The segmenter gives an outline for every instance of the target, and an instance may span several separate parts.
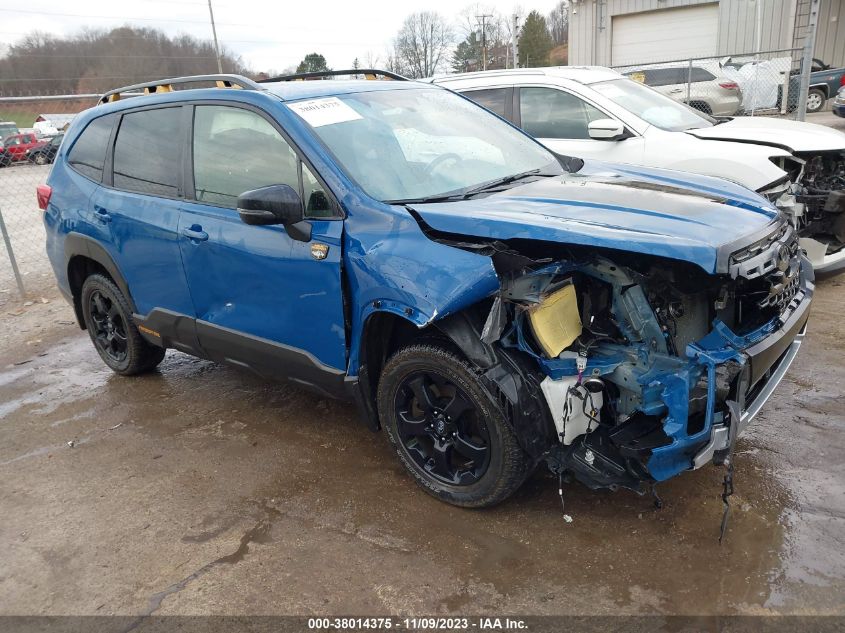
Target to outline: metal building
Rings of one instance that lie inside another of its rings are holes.
[[[573,65],[593,65],[616,66],[698,57],[729,55],[798,47],[803,44],[811,0],[570,0],[569,63]],[[845,0],[821,0],[815,52],[815,57],[835,66],[845,66]]]

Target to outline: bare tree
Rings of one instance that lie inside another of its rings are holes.
[[[368,51],[365,56],[365,67],[371,69],[378,69],[381,62],[381,58],[378,54],[373,51]]]
[[[448,62],[448,53],[452,40],[452,31],[446,19],[438,13],[431,11],[414,13],[407,17],[394,43],[394,52],[399,64],[406,73],[414,78],[430,77]]]
[[[402,75],[406,74],[407,72],[404,66],[396,45],[392,44],[388,48],[385,54],[385,70]]]
[[[37,32],[29,34],[10,47],[5,55],[0,58],[0,94],[7,95],[88,92],[101,92],[117,86],[156,78],[216,72],[216,57],[213,45],[209,42],[186,35],[169,36],[161,31],[150,28],[124,26],[108,30],[86,29],[67,37],[57,37]],[[221,52],[224,71],[245,74],[252,73],[238,57],[224,48]]]
[[[548,27],[553,41],[555,45],[563,44],[568,42],[569,11],[569,4],[568,0],[560,0],[548,15],[547,20]]]

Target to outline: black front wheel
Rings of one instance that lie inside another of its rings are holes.
[[[159,364],[164,357],[166,349],[151,344],[144,340],[131,319],[131,312],[127,300],[111,279],[99,274],[88,276],[83,284],[80,297],[84,321],[90,337],[97,351],[105,363],[115,372],[122,375],[132,375],[151,370]]]
[[[430,344],[419,344],[404,348],[391,357],[383,370],[378,391],[379,415],[390,441],[404,466],[426,491],[444,501],[464,507],[484,507],[503,501],[520,486],[529,471],[527,457],[518,444],[511,427],[496,400],[481,383],[472,366],[450,350]]]

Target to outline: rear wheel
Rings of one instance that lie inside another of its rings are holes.
[[[382,373],[378,391],[379,415],[392,445],[402,463],[423,489],[443,501],[466,507],[484,507],[500,502],[509,496],[521,485],[529,471],[528,461],[499,405],[482,384],[472,366],[451,351],[435,345],[417,344],[402,349],[389,360]]]
[[[131,319],[131,311],[126,299],[114,283],[104,275],[96,274],[88,277],[83,284],[81,292],[81,303],[84,321],[90,337],[97,351],[105,363],[115,372],[122,375],[135,375],[155,368],[165,356],[166,349],[151,344],[144,340]]]
[[[820,111],[824,106],[826,99],[824,92],[818,89],[812,89],[808,92],[806,112],[811,113]]]

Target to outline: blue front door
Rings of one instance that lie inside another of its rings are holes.
[[[193,175],[188,180],[193,200],[182,202],[179,218],[179,238],[182,260],[191,295],[200,344],[209,358],[239,364],[263,375],[285,377],[329,390],[341,389],[346,366],[346,336],[341,283],[341,249],[343,221],[332,214],[325,191],[274,126],[262,116],[250,110],[220,105],[199,105],[195,107],[192,155]],[[293,240],[283,226],[252,226],[242,223],[235,208],[237,196],[245,191],[275,184],[289,184],[302,195],[313,231],[310,243]]]

